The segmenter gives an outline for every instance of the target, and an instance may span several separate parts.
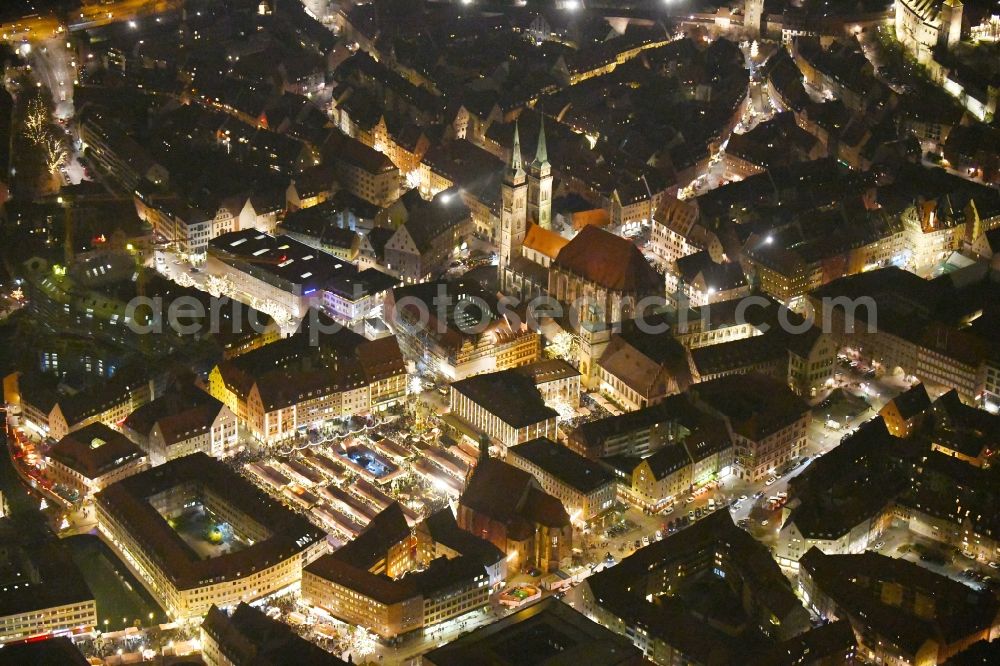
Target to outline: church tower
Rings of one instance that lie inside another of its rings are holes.
[[[743,13],[744,19],[744,32],[747,37],[751,39],[755,39],[761,36],[764,5],[764,0],[745,0]]]
[[[502,200],[499,263],[499,283],[502,289],[507,287],[507,270],[512,260],[521,256],[523,242],[526,234],[527,210],[527,187],[526,174],[522,164],[522,158],[517,124],[515,124],[513,145],[510,163],[506,169],[501,187]]]
[[[544,128],[544,118],[542,116],[535,158],[529,166],[528,177],[528,220],[546,229],[551,229],[552,183],[551,166],[547,158],[547,152]]]
[[[940,7],[940,24],[938,44],[947,49],[952,50],[961,42],[961,34],[963,11],[964,7],[961,0],[945,0]]]

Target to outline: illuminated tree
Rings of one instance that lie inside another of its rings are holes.
[[[58,137],[48,135],[44,142],[45,156],[45,161],[46,167],[50,174],[55,175],[59,170],[63,166],[67,163],[67,152],[63,141]]]
[[[29,102],[27,108],[24,123],[26,136],[33,142],[38,145],[44,144],[49,137],[48,126],[48,111],[43,100],[40,96],[35,96]]]

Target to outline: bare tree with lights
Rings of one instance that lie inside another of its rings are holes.
[[[25,133],[31,141],[37,145],[43,145],[50,137],[50,133],[48,127],[49,122],[48,111],[44,102],[40,96],[34,96],[28,104],[24,121]]]
[[[53,176],[57,174],[60,168],[66,164],[68,156],[64,142],[58,137],[50,135],[46,138],[44,145],[45,151],[45,163],[48,170]]]

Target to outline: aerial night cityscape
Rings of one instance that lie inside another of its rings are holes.
[[[0,368],[4,449],[0,459],[0,665],[428,666],[1000,666],[1000,0],[0,0]]]

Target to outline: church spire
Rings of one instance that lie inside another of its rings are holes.
[[[544,116],[540,116],[540,128],[534,163],[539,166],[548,163],[544,124]]]
[[[515,125],[511,161],[508,170],[508,175],[515,179],[524,178],[524,173],[520,144],[518,124],[515,120]]]

